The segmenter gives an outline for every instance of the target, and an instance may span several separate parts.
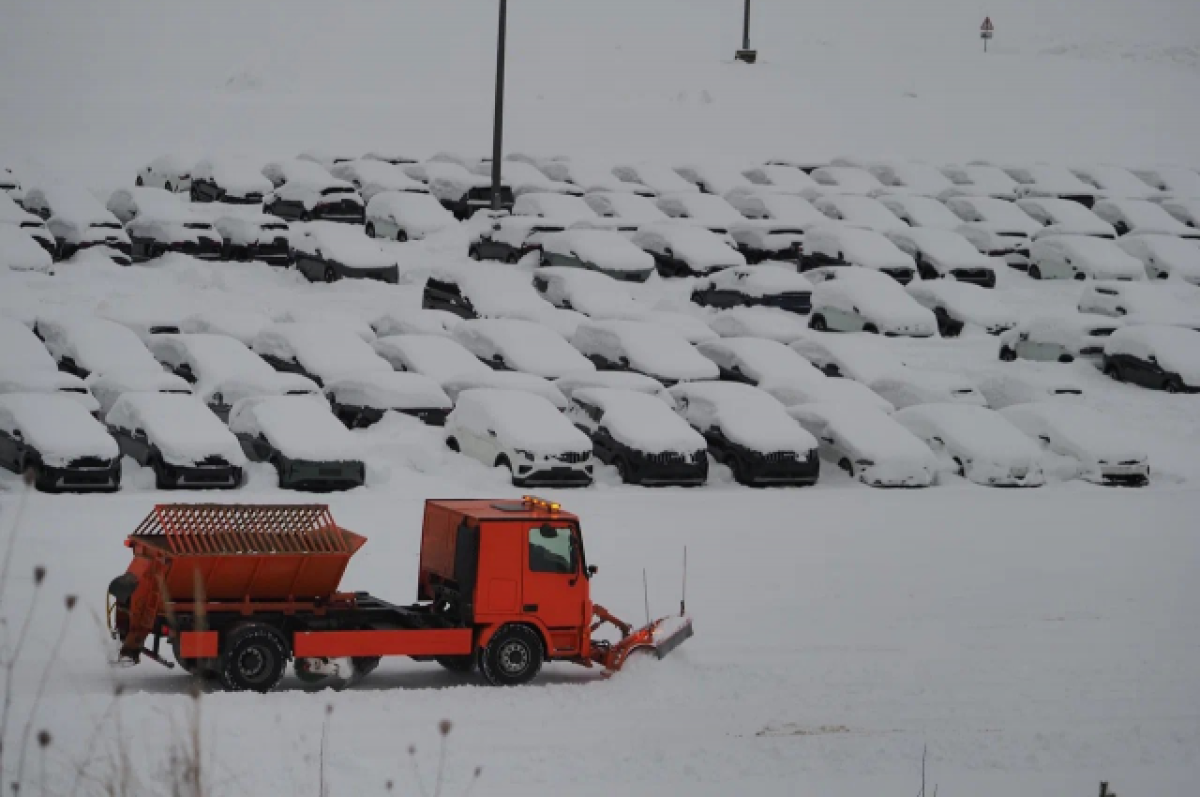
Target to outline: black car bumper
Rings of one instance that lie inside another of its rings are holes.
[[[316,492],[322,492],[346,490],[362,486],[365,482],[365,465],[360,461],[330,462],[285,459],[281,458],[278,463],[277,468],[280,488]]]
[[[160,467],[163,482],[172,488],[195,489],[234,489],[241,485],[243,473],[241,468],[223,462],[211,465],[179,466],[163,463]]]
[[[994,288],[996,284],[996,277],[995,272],[989,269],[956,269],[950,271],[950,274],[956,281],[974,284],[984,288]]]
[[[350,429],[370,427],[381,420],[388,410],[372,407],[367,407],[348,405],[332,402],[332,408],[335,415]],[[414,417],[427,425],[436,426],[444,426],[449,410],[437,408],[394,409],[393,411]]]
[[[73,466],[51,467],[43,466],[39,469],[35,479],[35,486],[39,491],[52,493],[65,492],[115,492],[120,488],[121,472],[120,460],[116,460],[108,466],[93,467]]]

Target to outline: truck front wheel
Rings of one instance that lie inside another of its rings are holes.
[[[247,622],[232,629],[227,636],[219,662],[219,673],[222,686],[228,691],[255,691],[263,693],[271,691],[283,677],[289,655],[287,643],[276,630],[264,624]]]
[[[542,641],[537,633],[528,626],[511,624],[502,627],[492,638],[480,654],[480,669],[486,681],[493,686],[511,686],[525,684],[532,680],[540,670],[544,656]]]

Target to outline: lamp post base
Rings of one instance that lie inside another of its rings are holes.
[[[757,50],[749,49],[743,49],[736,51],[735,61],[741,61],[748,64],[752,64],[756,63],[757,57]]]

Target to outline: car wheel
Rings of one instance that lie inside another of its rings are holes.
[[[1179,379],[1171,376],[1164,384],[1164,390],[1170,394],[1177,394],[1183,392],[1183,387]]]
[[[373,223],[369,222],[365,226],[365,233],[367,237],[372,238],[376,238],[376,231]]]
[[[1105,374],[1115,381],[1120,382],[1124,381],[1123,375],[1119,366],[1115,363],[1110,362],[1105,365],[1104,370]]]
[[[1000,350],[999,357],[1000,360],[1006,362],[1014,362],[1017,358],[1016,352],[1012,349],[1006,346],[1002,346]]]
[[[731,455],[729,459],[729,464],[734,478],[737,483],[743,485],[750,486],[752,481],[749,469],[741,458],[735,455]]]
[[[635,480],[629,463],[625,457],[618,457],[614,460],[614,464],[623,483],[630,484],[634,484]]]
[[[326,283],[332,283],[337,282],[338,276],[335,270],[332,266],[327,265],[324,270],[323,274],[323,278]]]
[[[957,469],[956,473],[959,476],[965,478],[965,467],[962,461],[958,457],[954,457],[953,461]]]
[[[409,241],[406,231],[400,228],[397,232],[396,238],[397,242],[403,243]]]
[[[453,437],[448,437],[445,441],[448,448],[452,451],[456,452],[460,452],[460,447],[458,441]]]
[[[827,331],[828,329],[826,320],[824,316],[820,314],[814,314],[810,321],[810,328],[816,331]]]
[[[473,244],[468,248],[468,254],[471,259],[477,261],[481,261],[482,259],[481,253],[479,247]]]
[[[140,187],[144,186],[144,182],[143,178],[139,175],[136,179],[135,181],[135,185]]]
[[[1074,361],[1074,357],[1069,354],[1062,354],[1056,359],[1060,363],[1070,363]]]
[[[1083,281],[1087,279],[1087,275],[1083,273],[1076,273],[1073,280],[1079,281]]]
[[[511,252],[504,257],[504,262],[508,264],[514,264],[518,263],[520,258],[519,254],[515,252]]]
[[[1042,280],[1042,274],[1039,267],[1035,265],[1031,265],[1028,270],[1028,274],[1032,279],[1037,280]]]
[[[862,332],[870,334],[879,334],[879,329],[875,324],[869,323],[864,325]]]
[[[843,470],[852,477],[855,475],[852,463],[846,458],[842,458],[838,463],[838,467]]]
[[[176,485],[172,480],[168,472],[168,466],[158,457],[156,457],[149,463],[155,475],[155,487],[159,490],[167,490],[174,489]]]
[[[516,479],[516,474],[507,456],[502,454],[503,455],[498,456],[493,465],[494,468],[505,468],[509,470],[515,485]]]
[[[939,334],[943,337],[957,337],[960,331],[954,322],[949,316],[947,311],[943,308],[938,308],[935,312]]]
[[[940,275],[937,271],[922,260],[919,264],[918,267],[919,274],[922,280],[933,280],[939,278]]]
[[[168,181],[164,183],[164,189],[169,192],[173,192],[173,188],[172,184]]]
[[[54,494],[62,492],[56,483],[50,470],[43,465],[37,465],[33,467],[34,477],[34,486],[37,491],[49,494]]]
[[[479,653],[480,670],[488,683],[495,686],[513,686],[529,683],[540,671],[544,656],[542,640],[534,630],[525,625],[509,624],[502,627]]]

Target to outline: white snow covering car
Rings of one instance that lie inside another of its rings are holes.
[[[299,221],[322,220],[356,225],[364,223],[365,205],[362,198],[349,182],[328,176],[323,178],[307,177],[289,180],[264,197],[263,208],[265,212],[289,220]]]
[[[977,484],[995,487],[1039,487],[1045,483],[1041,454],[1038,447],[999,413],[982,407],[958,404],[927,404],[896,411],[893,418],[928,445],[937,459],[941,470],[956,473]]]
[[[721,337],[756,337],[788,344],[803,336],[807,327],[807,320],[801,315],[778,309],[762,307],[735,307],[718,313],[707,320],[709,327]]]
[[[644,225],[633,237],[633,243],[653,256],[659,273],[662,277],[685,276],[701,276],[724,268],[747,265],[744,256],[726,244],[723,238],[701,227],[691,225],[683,220]]]
[[[265,313],[247,309],[218,308],[202,310],[187,316],[180,320],[179,329],[181,333],[208,333],[232,337],[249,346],[261,331],[272,324],[274,320]]]
[[[1095,214],[1113,226],[1119,235],[1143,235],[1147,234],[1170,235],[1200,241],[1200,229],[1190,227],[1176,219],[1159,204],[1144,200],[1123,200],[1111,199],[1098,202],[1093,209]]]
[[[666,221],[669,217],[658,208],[652,198],[638,194],[611,192],[593,192],[585,195],[583,199],[595,212],[601,218],[618,220],[636,226]]]
[[[474,212],[491,204],[491,184],[488,178],[471,172],[459,164],[444,162],[427,162],[403,167],[406,174],[427,184],[431,194],[459,219],[471,218]],[[512,208],[512,187],[506,183],[501,184],[502,207]]]
[[[0,191],[0,228],[10,228],[17,229],[35,240],[48,254],[53,255],[57,245],[41,217],[24,209],[6,194]]]
[[[819,185],[819,195],[830,195],[834,194],[872,196],[886,191],[882,183],[868,171],[862,168],[845,166],[823,166],[812,171],[809,176]]]
[[[49,272],[53,264],[51,256],[37,239],[18,226],[0,223],[0,270]]]
[[[727,195],[726,200],[745,217],[752,220],[770,221],[793,226],[806,230],[812,227],[829,223],[828,217],[816,209],[808,199],[797,196],[759,190],[757,191],[739,191]]]
[[[882,272],[901,284],[906,284],[916,276],[915,261],[884,236],[871,230],[839,225],[811,229],[804,237],[804,270],[831,265],[838,266],[857,266],[863,269]]]
[[[585,192],[580,188],[571,184],[550,179],[538,169],[530,164],[505,160],[501,166],[501,181],[512,188],[513,195],[516,199],[527,193],[556,193],[576,196],[580,196]],[[491,162],[483,162],[469,169],[473,173],[490,179],[492,168]]]
[[[158,372],[162,369],[136,334],[125,326],[107,319],[81,315],[39,316],[35,330],[45,343],[47,349],[57,362],[59,369],[85,379],[92,374],[119,372],[145,371]]]
[[[143,213],[152,213],[174,215],[180,215],[186,212],[186,205],[176,194],[160,188],[140,187],[123,187],[112,191],[106,203],[106,208],[121,222],[126,225]]]
[[[1097,189],[1097,196],[1101,198],[1149,199],[1159,196],[1161,192],[1136,176],[1129,170],[1119,166],[1101,164],[1072,167],[1070,171],[1081,180]]]
[[[508,390],[532,394],[549,402],[559,410],[566,410],[567,400],[563,393],[548,379],[532,374],[508,371],[494,371],[489,369],[483,372],[460,373],[442,382],[441,387],[454,402],[462,392],[478,389],[491,389]]]
[[[841,222],[850,227],[857,227],[883,233],[894,230],[907,229],[907,224],[876,199],[867,196],[851,195],[820,196],[813,200],[814,207],[829,218]]]
[[[712,163],[691,162],[673,167],[675,172],[706,194],[721,196],[733,191],[749,188],[753,185],[746,177],[735,169]]]
[[[271,192],[273,184],[253,161],[239,157],[217,156],[200,160],[194,167],[190,195],[193,202],[215,202],[234,205],[260,205],[267,194]]]
[[[923,280],[934,280],[946,278],[987,288],[994,288],[996,283],[996,271],[992,259],[984,255],[963,236],[955,232],[943,229],[907,227],[886,233],[887,238],[901,250],[915,261],[917,271]]]
[[[988,196],[979,197],[969,196],[947,198],[946,206],[965,222],[956,230],[986,255],[1003,258],[1011,267],[1023,268],[1028,265],[1029,239],[1042,229],[1042,225],[1032,218],[1013,203]]]
[[[355,488],[365,483],[366,469],[359,440],[333,415],[325,402],[298,396],[247,397],[234,405],[229,417],[229,428],[237,437],[249,458],[255,461],[270,462],[277,472],[279,486],[284,489],[323,491]]]
[[[936,334],[937,322],[934,313],[918,304],[894,279],[866,269],[847,268],[835,278],[818,284],[813,291],[809,326],[816,331],[855,332],[861,331],[890,336],[929,337]]]
[[[412,155],[409,151],[388,147],[383,147],[370,150],[362,158],[366,160],[376,160],[398,166],[402,166],[419,163],[419,159]]]
[[[760,263],[764,261],[788,261],[798,263],[802,261],[805,228],[781,222],[755,220],[739,222],[730,226],[729,233],[737,247],[749,263]]]
[[[164,372],[133,371],[128,373],[115,372],[97,376],[90,379],[88,384],[96,406],[93,411],[101,418],[106,417],[119,398],[126,393],[161,393],[193,396],[192,386],[176,374]]]
[[[265,177],[277,188],[290,181],[308,181],[319,182],[329,180],[332,176],[326,168],[316,161],[306,158],[284,158],[271,161],[262,166],[260,173]]]
[[[939,334],[943,337],[957,337],[967,325],[978,328],[992,335],[998,335],[1016,326],[1017,320],[1016,314],[989,291],[976,285],[952,280],[923,280],[911,283],[907,287],[907,293],[920,304],[933,312],[936,318]]]
[[[556,266],[539,268],[533,275],[533,286],[546,300],[556,307],[568,310],[573,310],[594,318],[621,318],[636,319],[647,315],[644,307],[635,300],[626,285],[602,273],[577,268]]]
[[[598,164],[572,160],[542,162],[539,166],[542,172],[552,180],[568,183],[576,186],[588,193],[595,192],[629,193],[652,198],[656,193],[652,189],[635,182],[626,182],[616,177],[609,168]]]
[[[1123,318],[1127,325],[1150,323],[1185,327],[1200,331],[1200,305],[1182,300],[1165,286],[1151,283],[1129,283],[1110,281],[1098,281],[1085,288],[1078,301],[1077,308],[1081,313],[1090,313]]]
[[[525,372],[552,379],[575,372],[595,370],[595,366],[555,332],[539,324],[517,319],[477,319],[463,321],[454,327],[452,337],[478,358],[496,370]]]
[[[1068,169],[1062,166],[1042,164],[1001,166],[1017,183],[1016,194],[1019,198],[1030,197],[1055,197],[1075,201],[1090,207],[1094,202],[1098,192],[1095,187],[1081,180]]]
[[[1121,327],[1112,334],[1104,345],[1104,372],[1117,381],[1126,381],[1152,388],[1162,389],[1169,393],[1200,393],[1200,333],[1180,327],[1147,325]]]
[[[644,163],[628,163],[614,166],[611,170],[613,175],[622,181],[645,186],[658,194],[663,194],[683,191],[699,193],[699,188],[679,175],[673,170],[660,164]]]
[[[717,365],[721,379],[757,385],[767,381],[808,382],[826,380],[825,375],[794,350],[779,342],[754,338],[722,338],[698,344],[696,350]]]
[[[776,193],[797,196],[819,194],[820,186],[808,174],[798,169],[787,166],[775,165],[763,165],[743,170],[742,174],[752,185],[765,187]]]
[[[679,334],[662,324],[624,320],[592,320],[580,325],[570,340],[571,344],[594,363],[599,370],[621,370],[638,372],[656,379],[666,387],[681,381],[717,379],[720,371],[713,362],[700,354]]]
[[[514,486],[586,486],[592,483],[592,442],[557,410],[553,404],[538,396],[513,390],[491,389],[472,389],[457,395],[455,407],[446,419],[445,432],[448,447],[492,467],[508,468]]]
[[[77,491],[114,491],[119,488],[121,471],[119,447],[102,425],[77,403],[63,396],[22,393],[0,395],[0,467],[22,475],[29,469],[33,469],[36,488],[44,492]]]
[[[356,227],[329,221],[317,221],[294,226],[291,237],[295,268],[312,282],[332,283],[342,279],[371,279],[392,284],[399,282],[399,267],[395,257]]]
[[[490,374],[492,370],[458,342],[445,335],[401,334],[395,336],[381,337],[373,343],[375,352],[398,371],[409,371],[425,375],[444,387],[447,380],[461,374]]]
[[[411,240],[421,240],[432,235],[457,226],[454,216],[441,205],[437,199],[426,193],[387,191],[381,191],[372,195],[366,207],[366,233],[369,237],[391,239],[403,242]]]
[[[1078,202],[1051,197],[1018,199],[1017,206],[1032,218],[1045,226],[1034,235],[1035,239],[1050,235],[1085,235],[1108,239],[1116,239],[1116,232],[1112,225]]]
[[[1098,364],[1103,353],[1105,340],[1125,323],[1118,319],[1091,314],[1070,313],[1058,315],[1043,315],[1024,322],[1001,336],[999,355],[1001,360],[1012,361],[1019,358],[1032,360],[1069,363],[1078,358],[1089,358]]]
[[[713,331],[702,317],[686,312],[680,312],[660,309],[656,309],[636,320],[644,321],[668,328],[684,338],[689,344],[696,344],[706,341],[716,339],[720,336]]]
[[[1170,215],[1189,227],[1194,228],[1200,227],[1200,198],[1167,198],[1158,202]],[[3,205],[3,198],[0,194],[0,205]]]
[[[89,388],[89,383],[72,374],[54,370],[29,369],[9,367],[0,367],[0,394],[29,393],[46,395],[51,394],[61,395],[73,400],[90,413],[97,414],[100,409],[100,405]]]
[[[276,265],[287,265],[291,262],[290,239],[290,229],[288,223],[276,216],[265,214],[255,209],[223,203],[213,203],[208,205],[196,205],[192,207],[211,220],[212,225],[220,236],[222,243],[221,255],[224,259],[244,261],[257,260]]]
[[[948,209],[946,205],[936,199],[927,196],[903,194],[884,194],[877,197],[877,201],[901,220],[912,227],[937,229],[954,231],[963,224],[962,220]]]
[[[969,165],[952,165],[943,167],[941,171],[953,184],[952,188],[944,192],[942,198],[946,199],[953,196],[966,196],[989,197],[1010,201],[1016,198],[1016,181],[1001,169],[993,165],[971,164]]]
[[[200,259],[215,260],[222,258],[224,240],[211,223],[185,206],[146,209],[143,202],[138,215],[127,223],[125,229],[131,243],[131,255],[133,262],[143,262],[173,252],[180,252]]]
[[[1112,241],[1090,236],[1072,235],[1055,235],[1037,239],[1030,246],[1028,275],[1035,279],[1085,279],[1133,281],[1146,279],[1146,273],[1141,261],[1129,255]]]
[[[933,484],[938,465],[928,446],[884,412],[873,407],[860,404],[828,403],[812,403],[789,408],[788,414],[816,439],[820,456],[868,486],[884,488],[918,488]]]
[[[376,337],[380,338],[390,336],[415,334],[449,336],[454,327],[463,320],[460,317],[446,311],[404,308],[406,309],[388,310],[375,317],[370,323]]]
[[[913,368],[906,365],[873,378],[868,384],[872,391],[893,405],[897,410],[916,405],[947,403],[980,406],[986,406],[986,400],[972,379],[961,375]]]
[[[636,282],[645,282],[655,270],[655,261],[652,255],[637,246],[619,232],[590,229],[572,229],[546,235],[541,238],[541,261],[544,266],[557,267],[573,267],[591,270],[618,280]]]
[[[1178,279],[1200,287],[1200,248],[1195,242],[1169,235],[1136,235],[1122,237],[1116,244],[1124,251],[1142,262],[1148,278],[1154,280],[1167,279],[1173,275]]]
[[[371,344],[377,336],[372,326],[352,312],[324,304],[311,305],[305,304],[290,308],[277,319],[282,322],[299,322],[328,324],[341,327],[351,331],[366,342]]]
[[[1086,394],[1081,384],[1072,377],[1053,366],[1039,366],[1031,362],[1011,365],[1004,370],[990,373],[980,378],[977,386],[987,401],[988,406],[997,410],[1017,404],[1064,401],[1078,405]]]
[[[339,378],[329,383],[324,390],[334,414],[350,429],[367,427],[379,421],[388,411],[412,416],[429,425],[441,426],[453,405],[449,397],[435,381],[420,374],[390,371],[386,372],[370,372]]]
[[[829,377],[843,377],[868,385],[876,379],[905,367],[903,361],[877,336],[862,334],[837,335],[822,333],[806,332],[804,336],[790,344],[792,348]]]
[[[30,328],[16,319],[0,315],[0,370],[6,371],[47,372],[56,372],[58,367],[54,358]]]
[[[186,193],[191,189],[192,173],[195,162],[189,158],[178,153],[172,153],[158,156],[137,170],[136,183],[139,186],[155,187],[178,193]]]
[[[352,331],[333,324],[311,323],[279,323],[265,329],[257,336],[252,345],[253,351],[279,371],[298,373],[311,379],[319,385],[337,378],[363,372],[392,370],[388,362],[377,355],[369,344]]]
[[[691,302],[705,307],[726,308],[738,306],[760,306],[777,308],[800,314],[808,313],[811,307],[811,296],[814,286],[806,277],[786,268],[764,264],[753,266],[742,266],[725,269],[694,283],[691,295]]]
[[[67,259],[80,250],[95,248],[118,264],[127,266],[130,262],[130,241],[121,224],[93,195],[81,188],[62,186],[32,188],[26,193],[25,207],[42,216],[57,245],[56,259]]]
[[[554,380],[554,384],[568,400],[574,395],[575,391],[592,388],[600,388],[642,393],[656,397],[669,407],[674,407],[674,399],[666,388],[655,379],[638,373],[619,371],[592,371],[572,374]]]
[[[892,404],[861,383],[850,379],[828,378],[821,380],[805,379],[796,380],[767,380],[759,383],[757,387],[775,398],[787,408],[818,403],[853,407],[860,406],[890,414],[896,409]]]
[[[321,148],[308,148],[297,156],[297,160],[313,162],[320,165],[328,171],[338,165],[355,161],[354,156],[344,151],[338,151]]]
[[[549,192],[524,194],[516,198],[512,211],[513,215],[537,217],[552,220],[566,226],[582,220],[594,220],[598,218],[596,213],[580,196]]]
[[[659,209],[670,218],[686,220],[719,235],[727,234],[731,225],[744,221],[743,215],[724,199],[719,196],[690,192],[675,192],[661,195],[656,202]]]
[[[337,163],[330,168],[331,175],[351,183],[358,191],[364,202],[368,203],[377,195],[384,192],[403,192],[429,195],[429,188],[424,184],[412,178],[397,166],[377,160],[363,159]]]
[[[1159,166],[1133,169],[1133,173],[1152,187],[1167,194],[1182,198],[1200,198],[1200,172],[1180,166]]]
[[[900,193],[916,196],[937,197],[953,189],[953,183],[935,167],[928,164],[911,162],[869,163],[866,168],[885,186],[887,191],[894,194]]]
[[[422,299],[422,308],[447,311],[464,318],[491,317],[513,317],[537,321],[555,308],[541,298],[531,285],[528,274],[516,270],[497,268],[484,268],[440,267],[434,269],[425,286]]]
[[[1144,447],[1116,420],[1088,407],[1059,403],[1028,403],[1008,407],[1000,413],[1030,438],[1054,454],[1074,460],[1080,478],[1101,484],[1141,486],[1149,482],[1150,471],[1149,458]]]

